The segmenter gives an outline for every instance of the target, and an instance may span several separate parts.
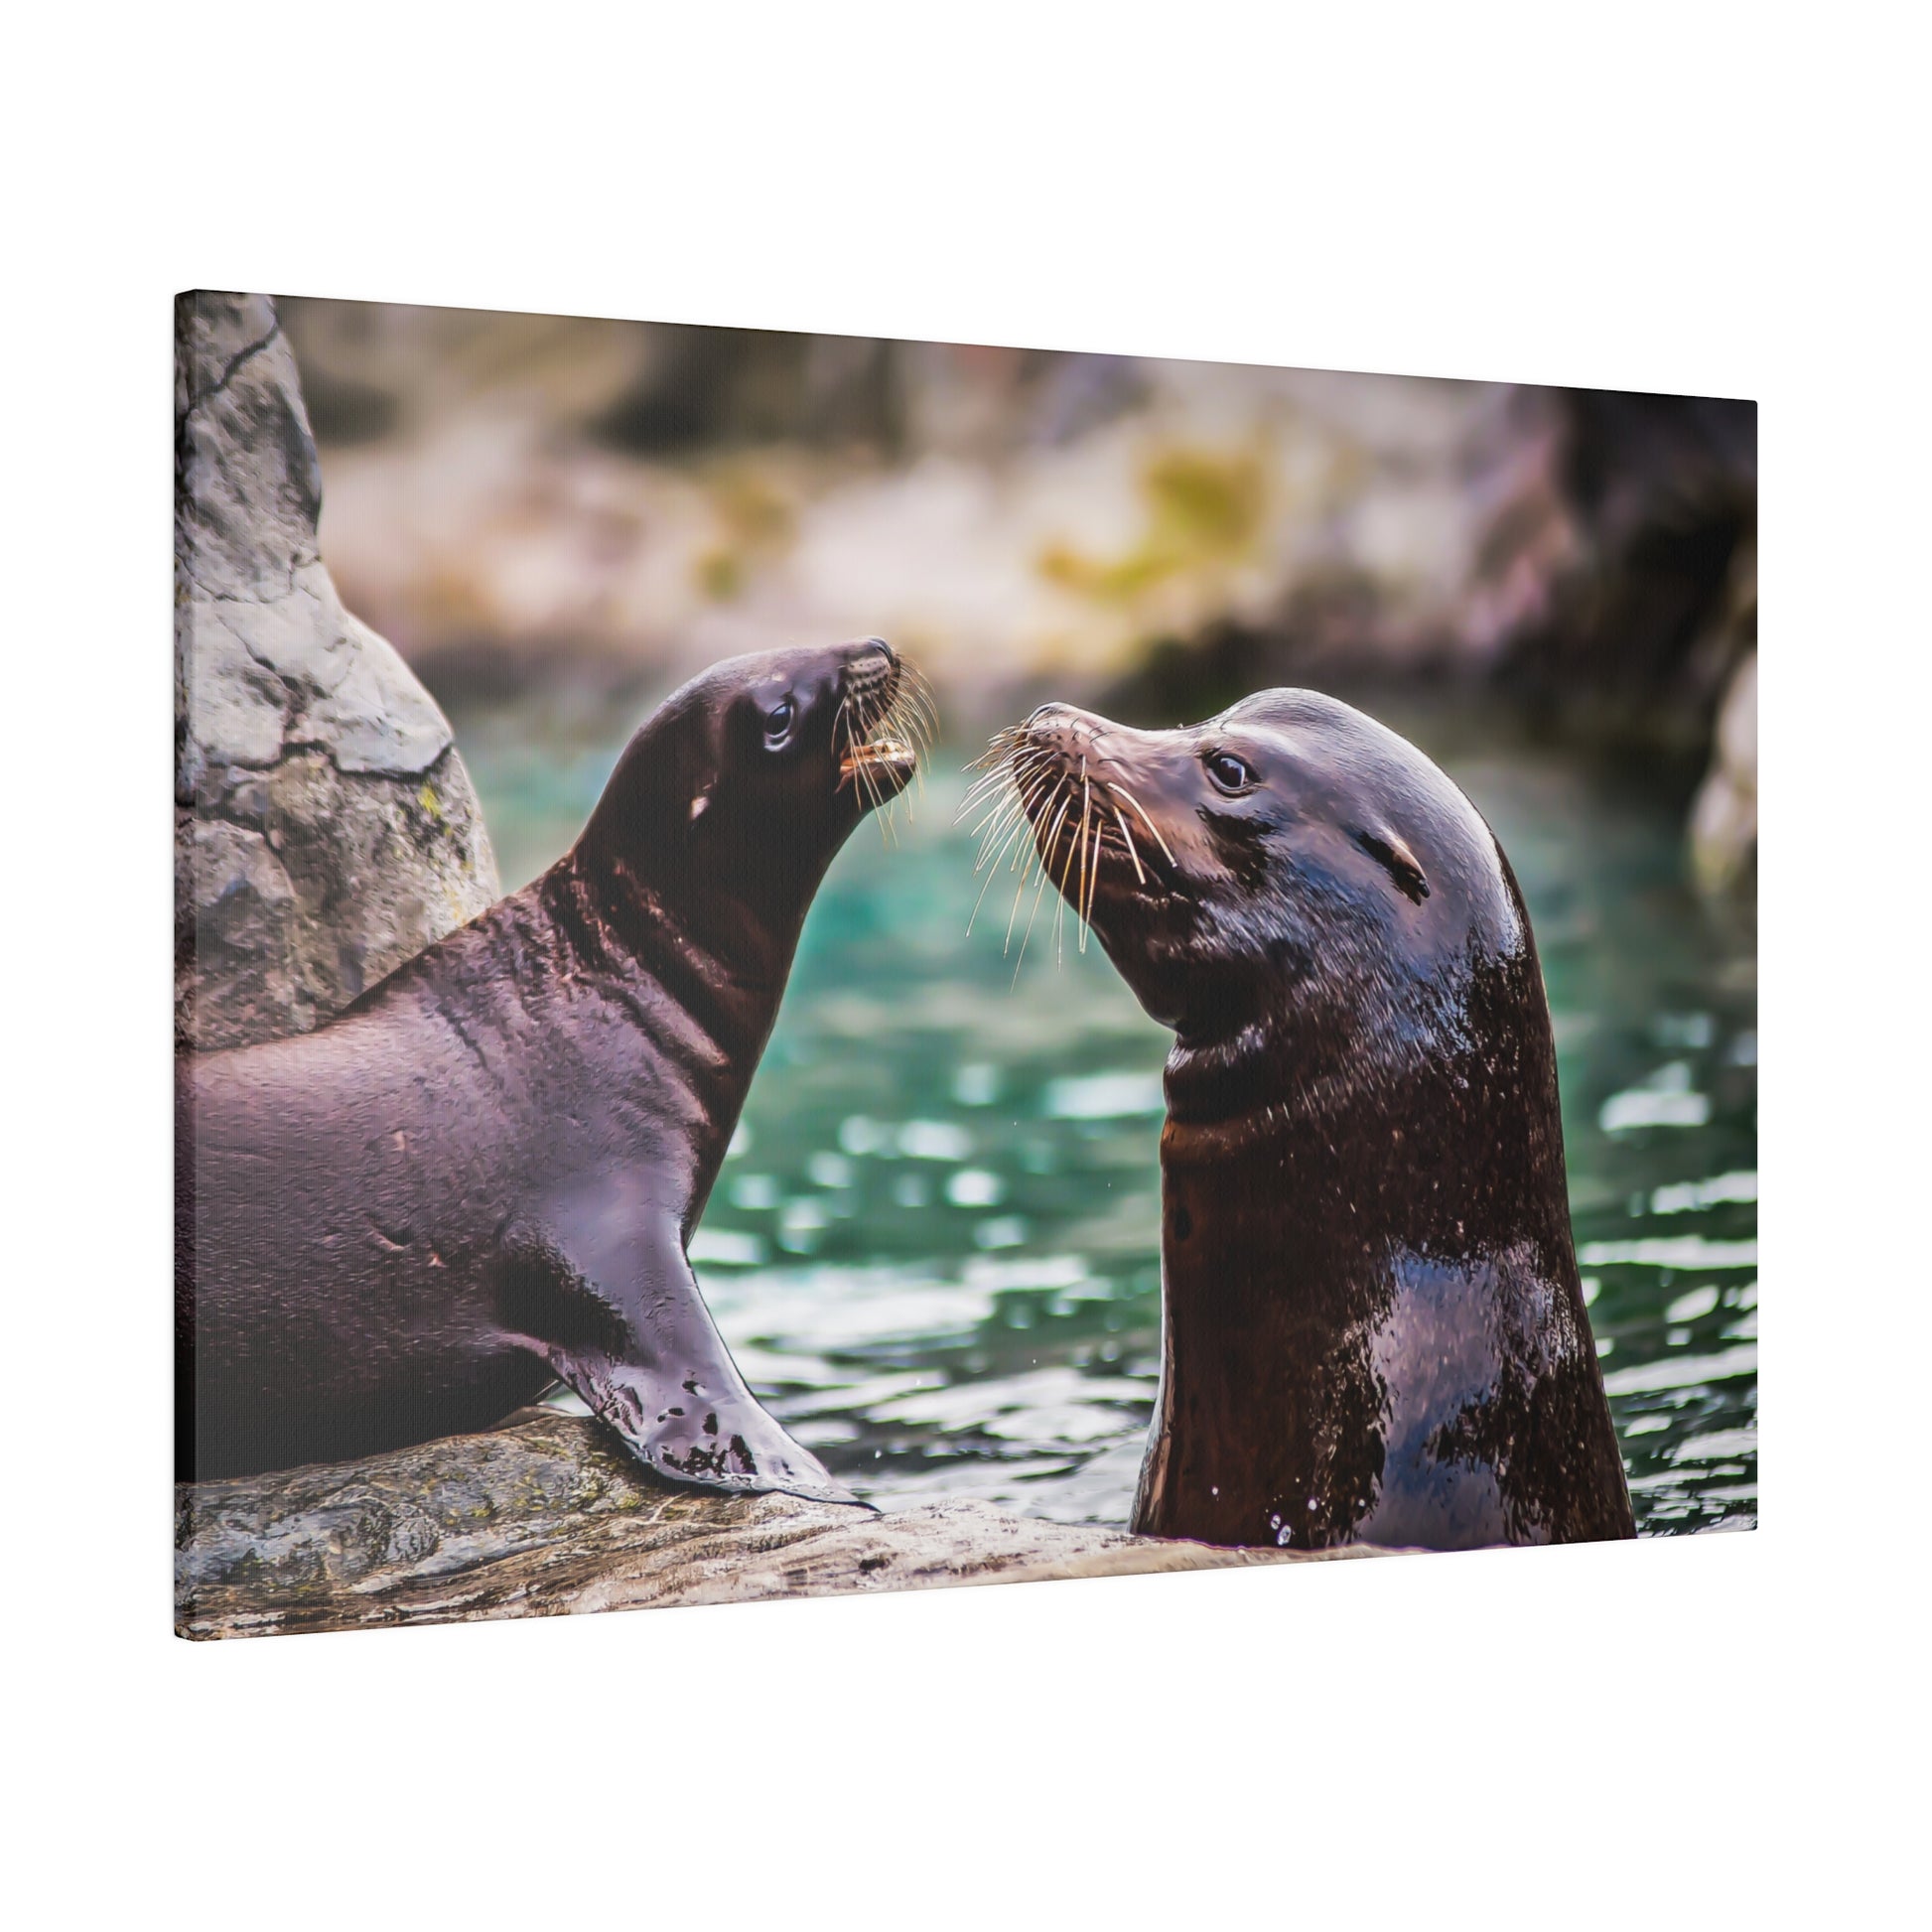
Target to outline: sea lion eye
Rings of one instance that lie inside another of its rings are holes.
[[[1258,780],[1252,767],[1236,755],[1224,751],[1212,754],[1206,759],[1206,768],[1211,781],[1223,792],[1232,795],[1251,789]]]
[[[795,704],[788,696],[765,714],[764,741],[767,749],[775,750],[781,747],[789,736],[795,715]]]

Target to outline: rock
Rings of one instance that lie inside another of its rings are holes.
[[[1756,410],[1748,401],[1435,380],[306,300],[287,309],[329,451],[334,561],[355,604],[421,662],[500,693],[565,673],[604,691],[658,691],[707,662],[785,637],[884,633],[913,652],[938,686],[950,730],[969,734],[1051,694],[1154,724],[1203,716],[1268,683],[1347,688],[1421,676],[1502,689],[1578,740],[1616,748],[1686,785],[1709,755],[1720,701],[1740,654],[1727,590],[1755,554]]]
[[[193,1639],[342,1629],[664,1605],[1324,1560],[1305,1553],[1229,1550],[1021,1517],[965,1500],[889,1514],[777,1495],[731,1497],[665,1484],[634,1463],[597,1423],[541,1412],[491,1433],[456,1438],[353,1462],[177,1488],[176,1630]]]
[[[1546,621],[1554,581],[1576,564],[1578,540],[1564,501],[1565,423],[1557,391],[1133,358],[307,301],[289,305],[288,322],[327,433],[335,561],[356,604],[418,660],[439,654],[464,674],[510,683],[547,658],[598,680],[658,682],[779,636],[884,633],[908,644],[935,678],[994,710],[1034,678],[1085,696],[1128,672],[1150,645],[1234,621],[1266,634],[1304,666],[1437,662],[1486,670],[1521,628]]]
[[[1546,717],[1584,739],[1641,748],[1646,756],[1705,757],[1725,681],[1755,636],[1756,411],[1749,401],[1580,390],[1559,391],[1564,425],[1560,466],[1563,504],[1574,534],[1573,554],[1556,577],[1539,621],[1525,623],[1510,639],[1501,664],[1506,680]]]
[[[269,299],[201,292],[180,298],[177,314],[177,784],[176,1043],[220,1047],[310,1030],[424,946],[484,908],[498,894],[495,867],[476,797],[443,715],[391,646],[345,611],[318,548],[321,479],[293,358]]]
[[[1692,867],[1698,885],[1709,894],[1720,895],[1736,891],[1754,879],[1757,842],[1757,656],[1754,647],[1733,670],[1720,709],[1711,765],[1693,805],[1690,832]]]

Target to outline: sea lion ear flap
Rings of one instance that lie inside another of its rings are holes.
[[[1398,888],[1417,904],[1430,896],[1430,888],[1422,867],[1405,842],[1393,833],[1381,835],[1367,831],[1358,831],[1355,835],[1357,843],[1386,870]]]

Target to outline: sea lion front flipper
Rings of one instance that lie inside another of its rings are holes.
[[[505,1312],[510,1324],[646,1465],[672,1481],[737,1492],[772,1491],[867,1507],[764,1410],[741,1376],[704,1304],[674,1220],[653,1214],[637,1226],[618,1212],[584,1213],[579,1202],[562,1229],[514,1229],[504,1238],[516,1285]]]

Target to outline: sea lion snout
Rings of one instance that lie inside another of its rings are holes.
[[[913,667],[883,638],[871,637],[850,645],[839,673],[838,725],[835,748],[840,757],[838,784],[842,790],[849,782],[870,807],[886,802],[905,786],[917,768],[920,742],[930,740],[937,722],[924,686]]]
[[[1035,750],[1063,757],[1103,757],[1110,747],[1122,748],[1125,741],[1141,736],[1098,715],[1061,702],[1049,702],[1035,709],[1021,729],[1021,735]]]
[[[1173,756],[1163,735],[1140,731],[1060,701],[1038,706],[1021,727],[995,741],[996,754],[1002,752],[1043,860],[1057,855],[1062,842],[1054,830],[1058,818],[1071,858],[1074,839],[1080,842],[1090,881],[1075,909],[1089,917],[1096,893],[1129,881],[1143,889],[1173,870],[1174,857],[1164,794],[1172,787],[1167,767]],[[1103,862],[1110,858],[1120,877],[1102,883]]]
[[[901,660],[886,640],[874,636],[845,647],[849,652],[838,676],[841,694],[854,700],[881,699],[890,704],[900,675]]]
[[[1034,904],[1050,877],[1076,915],[1078,945],[1084,950],[1089,929],[1108,934],[1096,920],[1096,908],[1107,921],[1131,899],[1147,904],[1166,900],[1175,861],[1169,839],[1135,788],[1157,769],[1141,754],[1154,738],[1069,706],[1051,703],[1037,708],[1023,725],[998,732],[978,764],[982,773],[961,803],[959,819],[982,813],[973,829],[982,839],[977,871],[988,872],[988,889],[1003,869],[1020,875],[1007,936],[1010,947],[1035,861],[1041,873]],[[1031,913],[1019,937],[1023,956],[1032,923]]]

